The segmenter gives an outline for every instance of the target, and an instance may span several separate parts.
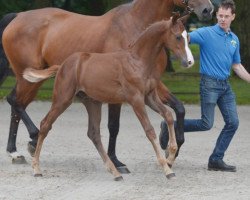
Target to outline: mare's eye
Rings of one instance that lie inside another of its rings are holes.
[[[182,38],[182,36],[176,36],[176,38],[179,42]]]

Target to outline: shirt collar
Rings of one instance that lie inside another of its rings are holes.
[[[214,31],[220,35],[224,35],[223,36],[226,34],[232,35],[231,31],[230,29],[228,33],[227,33],[218,25],[220,24],[217,24],[213,26]]]

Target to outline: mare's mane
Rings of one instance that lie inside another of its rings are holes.
[[[162,34],[170,27],[171,21],[172,20],[161,20],[163,21],[159,21],[154,23],[150,25],[143,31],[141,33],[137,38],[137,39],[129,44],[128,48],[130,49],[134,47],[139,41],[145,37],[151,38],[149,37],[152,36],[156,34],[156,32],[162,33]]]

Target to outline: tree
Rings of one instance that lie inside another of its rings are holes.
[[[250,24],[249,22],[250,18],[250,14],[249,10],[250,8],[250,4],[249,0],[235,0],[236,6],[236,16],[235,20],[232,24],[232,30],[236,33],[239,38],[241,46],[240,48],[241,54],[242,63],[248,71],[249,73],[250,71]]]

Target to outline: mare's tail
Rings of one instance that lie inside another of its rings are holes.
[[[35,69],[31,68],[28,68],[24,70],[23,75],[24,79],[28,80],[30,82],[39,82],[55,76],[57,72],[60,67],[60,65],[54,65],[46,69],[40,70]]]
[[[10,13],[6,15],[5,15],[0,22],[0,85],[1,85],[9,73],[10,72],[9,63],[5,54],[2,43],[2,37],[4,29],[8,26],[8,24],[18,15],[15,13]]]

